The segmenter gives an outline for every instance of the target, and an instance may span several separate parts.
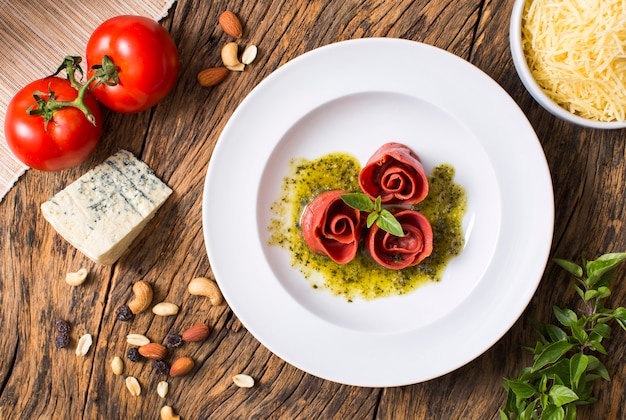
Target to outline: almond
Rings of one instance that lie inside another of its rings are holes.
[[[139,347],[138,351],[141,355],[147,358],[155,360],[163,360],[167,355],[167,351],[166,347],[160,344],[156,343],[149,343]]]
[[[235,38],[240,38],[243,34],[243,29],[240,21],[238,17],[232,12],[227,10],[220,15],[218,19],[220,25],[225,33]]]
[[[209,336],[210,332],[209,327],[204,324],[198,324],[189,328],[183,332],[182,336],[182,340],[188,342],[197,342],[204,341]]]
[[[191,358],[187,357],[180,357],[173,362],[170,369],[170,376],[175,377],[179,376],[183,376],[191,372],[194,366],[194,362]]]
[[[197,76],[197,79],[200,85],[204,87],[209,87],[214,86],[222,82],[226,78],[230,71],[225,67],[215,67],[213,68],[207,68],[199,72]]]

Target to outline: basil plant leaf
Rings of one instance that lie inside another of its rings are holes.
[[[561,407],[566,404],[570,403],[579,399],[578,395],[574,391],[567,387],[562,385],[553,385],[549,392],[550,399],[557,407]]]
[[[362,193],[349,193],[343,194],[340,197],[344,203],[353,208],[360,211],[370,212],[374,210],[374,204],[372,200],[366,195]]]
[[[400,237],[404,236],[405,234],[400,223],[398,221],[393,215],[392,213],[385,209],[381,210],[380,215],[376,221],[377,226],[383,230],[393,235]]]
[[[380,215],[376,212],[371,212],[373,213],[369,213],[367,219],[366,224],[367,228],[369,228],[378,220]]]

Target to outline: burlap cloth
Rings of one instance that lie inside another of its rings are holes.
[[[66,55],[76,55],[85,57],[85,47],[91,32],[103,21],[113,16],[127,14],[146,16],[158,20],[166,16],[169,9],[176,0],[109,0],[105,1],[83,0],[0,0],[0,201],[27,168],[15,158],[7,147],[4,132],[4,122],[7,105],[14,94],[29,82],[53,73]]]

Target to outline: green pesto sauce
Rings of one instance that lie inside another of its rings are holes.
[[[300,227],[300,218],[305,208],[316,196],[325,191],[339,189],[360,193],[358,178],[360,163],[348,153],[332,153],[313,160],[297,158],[290,162],[288,175],[284,178],[280,196],[272,205],[271,210],[274,215],[268,227],[270,234],[269,244],[282,247],[290,252],[292,266],[298,269],[309,281],[313,287],[327,289],[335,295],[342,296],[349,301],[359,298],[366,300],[409,293],[426,282],[439,282],[449,260],[460,253],[464,244],[462,221],[466,208],[466,196],[463,188],[454,183],[454,168],[447,164],[436,166],[429,178],[429,194],[425,200],[412,207],[426,216],[431,223],[433,230],[433,253],[418,265],[400,270],[391,270],[378,265],[362,249],[353,261],[344,265],[337,264],[328,257],[311,252],[303,238]]]

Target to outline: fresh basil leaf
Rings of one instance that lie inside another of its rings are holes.
[[[567,335],[565,331],[557,326],[556,325],[548,324],[547,326],[546,324],[546,329],[549,336],[551,342],[563,341],[567,339]]]
[[[385,209],[380,212],[380,217],[376,221],[377,226],[383,230],[393,235],[400,237],[404,236],[405,234],[402,229],[401,225],[391,212]]]
[[[614,310],[614,316],[619,320],[626,322],[626,308],[622,307],[619,307]]]
[[[582,345],[583,345],[587,342],[588,338],[589,338],[587,333],[584,328],[584,324],[579,322],[574,324],[570,326],[572,333],[573,337]]]
[[[595,340],[591,340],[590,342],[589,340],[589,344],[592,349],[599,352],[600,353],[606,355],[607,353],[606,349],[604,347],[600,342],[600,341]]]
[[[570,403],[579,399],[578,395],[572,390],[568,387],[561,385],[553,385],[549,391],[549,395],[550,399],[557,407],[561,407],[566,404]]]
[[[374,210],[374,204],[372,200],[366,195],[362,193],[347,193],[340,196],[343,202],[352,208],[362,211],[369,212]]]
[[[578,278],[581,278],[583,274],[583,268],[573,262],[567,260],[556,258],[552,260],[571,274]]]
[[[374,204],[374,211],[379,212],[381,212],[382,206],[382,200],[381,196],[378,196],[375,201]]]
[[[519,398],[526,399],[532,397],[536,393],[536,389],[527,383],[522,381],[511,379],[507,379],[506,384],[513,393]]]
[[[369,213],[367,219],[366,224],[367,228],[370,228],[379,217],[380,216],[379,213],[373,212],[371,213]]]
[[[594,289],[590,289],[590,290],[585,291],[582,297],[586,301],[588,301],[598,296],[598,291]]]
[[[611,281],[613,273],[617,267],[617,265],[626,259],[626,253],[611,253],[609,254],[605,254],[596,259],[597,260],[587,262],[586,269],[588,278],[587,283],[592,286],[596,284],[598,281],[602,280]]]
[[[610,296],[611,293],[609,288],[605,286],[600,286],[597,290],[598,293],[597,298],[600,299],[604,299]]]
[[[549,364],[556,362],[562,356],[566,353],[573,348],[573,344],[571,344],[566,341],[559,341],[561,342],[552,343],[545,346],[541,354],[537,356],[532,368],[533,371],[536,371]]]
[[[587,369],[587,380],[589,381],[590,377],[594,374],[606,380],[606,381],[610,381],[610,376],[607,369],[596,357],[592,356],[588,356],[589,358],[589,363]]]
[[[564,420],[565,416],[564,408],[558,407],[553,404],[546,404],[546,405],[542,413],[541,420]]]
[[[577,322],[578,318],[575,312],[568,308],[562,309],[554,305],[553,311],[557,319],[562,325],[567,326],[571,326]]]
[[[592,334],[596,335],[603,338],[608,338],[610,337],[611,329],[607,324],[603,323],[597,323],[592,329]]]
[[[576,405],[572,404],[565,406],[565,419],[563,420],[576,420],[577,416],[577,410]]]
[[[570,360],[570,380],[572,388],[577,388],[581,377],[586,370],[588,365],[588,357],[582,353],[575,353]]]

